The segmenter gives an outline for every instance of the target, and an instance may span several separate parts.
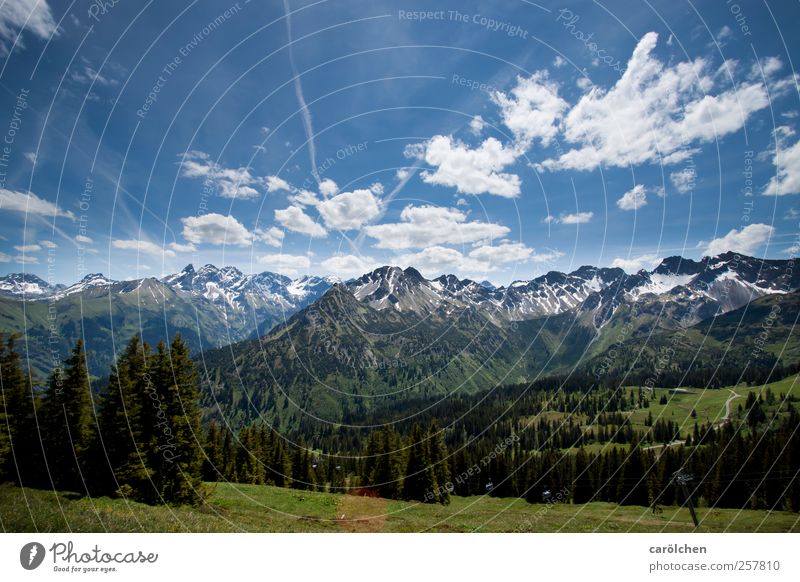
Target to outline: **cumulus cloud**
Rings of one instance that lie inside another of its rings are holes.
[[[50,249],[59,247],[58,246],[58,245],[52,241],[48,240],[42,240],[38,243],[43,247],[48,248]]]
[[[422,206],[409,205],[404,208],[400,216],[401,222],[367,226],[363,231],[369,236],[377,240],[377,248],[398,249],[422,248],[444,244],[465,244],[505,237],[511,230],[500,224],[477,221],[467,221],[467,215],[456,208],[435,207],[426,205]]]
[[[287,191],[291,192],[292,188],[289,183],[285,180],[277,176],[272,175],[266,178],[266,182],[267,192],[271,193],[279,191]]]
[[[647,204],[646,197],[646,188],[640,184],[634,186],[631,190],[627,191],[616,203],[619,208],[623,210],[637,210]]]
[[[635,257],[621,258],[616,258],[612,261],[611,266],[616,268],[620,268],[629,273],[635,273],[643,269],[650,269],[656,266],[660,260],[657,254],[646,254]]]
[[[213,213],[197,216],[192,216],[180,219],[183,224],[182,234],[187,241],[197,244],[219,244],[245,246],[252,244],[253,237],[245,226],[232,216]]]
[[[360,229],[366,223],[379,216],[381,211],[380,205],[372,190],[366,189],[359,189],[351,192],[346,192],[336,195],[321,202],[317,206],[317,210],[328,228],[342,230]]]
[[[184,177],[201,179],[213,185],[218,195],[224,198],[254,198],[261,195],[254,187],[260,183],[260,179],[252,174],[251,169],[247,167],[228,168],[212,160],[205,152],[191,151],[183,155],[181,163],[181,172]]]
[[[702,251],[704,256],[715,256],[730,251],[750,255],[755,254],[758,249],[771,238],[775,231],[774,227],[766,224],[756,223],[744,227],[740,230],[734,229],[724,236],[713,240],[706,244],[706,248]]]
[[[787,145],[787,139],[794,136],[794,131],[785,125],[775,129],[777,150],[773,156],[773,163],[776,169],[776,173],[770,180],[763,190],[763,194],[777,196],[800,193],[800,139],[791,145]]]
[[[350,254],[343,254],[330,257],[324,260],[320,263],[323,268],[342,279],[345,279],[358,276],[371,271],[378,267],[379,263],[371,257],[367,256],[358,256]]]
[[[670,174],[670,181],[679,193],[683,194],[691,191],[695,188],[696,180],[696,170],[692,165],[681,170],[672,172]]]
[[[492,137],[485,140],[479,147],[474,149],[463,143],[448,136],[437,135],[426,142],[409,146],[406,150],[407,157],[415,157],[436,168],[434,171],[427,170],[420,172],[424,182],[432,184],[454,187],[461,193],[470,194],[488,193],[508,198],[517,197],[520,193],[520,178],[516,175],[503,172],[503,168],[515,162],[516,154],[512,149],[506,149],[500,141]]]
[[[90,244],[94,243],[94,240],[90,237],[83,235],[79,234],[75,236],[75,241],[82,244]]]
[[[712,141],[739,130],[753,113],[769,106],[764,84],[743,82],[736,87],[711,94],[715,83],[707,61],[703,58],[666,65],[652,54],[659,36],[652,31],[641,38],[630,59],[624,74],[611,89],[605,90],[595,87],[581,98],[563,118],[563,132],[567,142],[577,146],[540,164],[541,168],[556,170],[593,170],[599,166],[624,167],[633,164],[662,162],[671,164],[686,159],[693,151],[687,144]]]
[[[338,192],[338,185],[331,178],[327,178],[322,180],[319,184],[319,190],[322,195],[327,197],[332,196]]]
[[[271,227],[267,229],[257,229],[253,232],[256,239],[270,246],[277,247],[281,245],[285,235],[285,232],[275,227]]]
[[[590,222],[593,217],[593,212],[589,211],[590,212],[581,212],[570,214],[564,214],[560,216],[557,220],[558,223],[571,225],[576,224],[584,224]]]
[[[549,80],[547,71],[539,71],[528,77],[517,76],[515,85],[509,94],[498,91],[492,94],[492,99],[499,107],[504,125],[509,128],[523,149],[528,149],[537,140],[544,146],[548,146],[558,131],[558,123],[568,106],[567,102],[558,96],[558,85]]]
[[[274,214],[276,221],[287,229],[291,231],[307,235],[313,237],[322,237],[326,236],[327,232],[324,227],[316,222],[298,206],[293,206],[280,210],[275,210]]]
[[[47,217],[58,216],[72,219],[76,218],[72,212],[61,209],[58,205],[38,197],[37,195],[31,192],[23,192],[4,189],[0,189],[0,210],[6,210],[15,211]]]
[[[413,266],[428,277],[434,277],[444,273],[451,273],[455,272],[467,274],[471,276],[477,276],[496,271],[508,264],[518,264],[531,261],[536,262],[551,261],[563,255],[557,251],[537,255],[534,250],[521,243],[503,242],[496,245],[483,245],[475,247],[469,253],[464,253],[452,248],[437,245],[426,248],[418,252],[404,255],[397,258],[398,263],[404,266]]]
[[[471,120],[469,125],[470,131],[473,135],[479,135],[483,130],[485,126],[485,122],[481,115],[475,115]]]
[[[46,0],[5,0],[0,11],[0,56],[7,55],[12,45],[16,42],[16,47],[24,47],[22,38],[17,36],[23,29],[33,34],[40,39],[46,39],[57,32],[57,24]]]
[[[296,274],[302,269],[307,269],[311,263],[310,259],[304,255],[295,255],[280,253],[262,255],[257,258],[257,261],[269,269],[283,274],[292,275]]]
[[[124,250],[131,250],[155,256],[160,256],[175,257],[175,251],[164,249],[158,245],[149,241],[137,239],[129,239],[127,240],[113,240],[112,243],[113,248]]]

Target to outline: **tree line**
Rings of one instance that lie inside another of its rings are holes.
[[[22,486],[72,491],[84,494],[117,496],[148,503],[195,503],[203,497],[201,474],[202,453],[197,374],[186,344],[178,334],[169,345],[160,341],[154,350],[135,335],[113,366],[105,390],[96,397],[91,388],[83,341],[79,340],[65,362],[54,370],[43,390],[38,389],[23,370],[13,336],[0,336],[0,386],[2,393],[0,414],[0,481],[12,481]]]

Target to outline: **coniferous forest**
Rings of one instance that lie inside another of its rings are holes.
[[[221,481],[362,494],[427,503],[448,503],[451,495],[484,495],[521,498],[540,504],[551,490],[564,490],[572,504],[602,501],[641,506],[682,505],[686,500],[672,477],[679,469],[694,476],[688,489],[695,501],[716,507],[800,511],[800,417],[795,396],[754,387],[724,422],[702,422],[693,409],[690,422],[654,417],[651,409],[668,404],[668,398],[642,388],[611,389],[582,383],[580,378],[560,383],[558,378],[495,389],[490,399],[484,394],[456,395],[435,408],[423,399],[406,404],[409,421],[391,422],[392,409],[375,410],[360,419],[366,425],[383,427],[370,430],[309,423],[279,432],[265,420],[236,428],[216,417],[201,425],[198,371],[179,334],[168,344],[160,342],[153,348],[136,335],[120,353],[100,390],[86,372],[86,354],[81,340],[44,386],[35,386],[24,370],[13,335],[0,340],[0,375],[3,397],[0,413],[0,480],[36,488],[70,491],[81,495],[119,497],[151,504],[202,504],[208,482]],[[641,424],[631,421],[635,412],[645,418]]]

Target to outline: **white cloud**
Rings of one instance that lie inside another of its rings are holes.
[[[30,244],[28,245],[14,245],[14,249],[24,254],[30,253],[34,253],[43,250],[41,246],[37,244]]]
[[[411,170],[404,168],[396,170],[396,177],[398,181],[402,181],[406,179],[409,175]]]
[[[547,215],[542,221],[546,224],[551,224],[556,223],[559,221],[558,220],[555,216],[551,215]]]
[[[7,263],[12,261],[12,257],[4,252],[0,252],[0,263]]]
[[[328,232],[308,215],[298,206],[291,206],[285,209],[274,211],[275,220],[287,229],[291,231],[307,235],[313,237],[324,237]]]
[[[559,223],[572,225],[573,224],[584,224],[590,222],[593,217],[593,212],[577,212],[579,213],[561,215],[561,216],[558,220]]]
[[[358,276],[371,271],[380,266],[376,260],[368,256],[358,256],[346,254],[344,255],[335,255],[321,262],[320,265],[332,274],[344,279]]]
[[[338,192],[338,185],[331,178],[326,178],[321,181],[319,185],[319,190],[322,195],[327,197],[332,196]]]
[[[212,160],[207,154],[197,151],[191,151],[184,154],[181,164],[181,171],[183,176],[207,181],[215,187],[218,195],[224,198],[241,198],[245,199],[259,197],[260,193],[252,186],[259,185],[260,180],[252,174],[250,168],[245,167],[233,168],[228,168]]]
[[[47,240],[42,240],[38,243],[43,247],[51,249],[53,248],[57,248],[58,246],[57,244],[51,241]]]
[[[775,231],[774,227],[764,224],[757,223],[746,226],[740,230],[733,229],[723,237],[715,239],[708,243],[703,253],[704,256],[715,256],[729,251],[736,252],[748,255],[753,255],[764,243],[768,241]]]
[[[483,130],[485,126],[485,122],[481,115],[475,115],[471,120],[469,125],[470,131],[473,135],[479,135]]]
[[[642,269],[653,268],[660,260],[657,254],[646,254],[635,257],[621,258],[616,258],[611,262],[611,267],[620,268],[629,273],[635,273]]]
[[[71,74],[72,80],[84,84],[92,84],[109,87],[119,85],[119,81],[118,80],[106,77],[88,65],[84,65],[83,71],[73,70]]]
[[[377,196],[379,196],[383,195],[384,191],[384,186],[379,182],[375,182],[369,186],[369,190],[374,194]]]
[[[407,157],[416,157],[435,167],[435,171],[426,170],[420,173],[424,182],[432,184],[455,187],[460,193],[473,194],[489,193],[508,198],[514,198],[520,194],[520,179],[517,175],[501,172],[505,167],[515,162],[516,154],[512,149],[506,149],[500,141],[491,137],[485,140],[476,150],[463,143],[448,136],[437,135],[426,142],[407,147],[406,152]]]
[[[511,230],[500,224],[477,221],[467,221],[467,215],[455,208],[410,205],[405,207],[400,216],[401,222],[367,226],[363,231],[369,236],[378,240],[377,248],[396,249],[422,248],[443,244],[465,244],[505,237]]]
[[[21,264],[39,264],[39,261],[37,257],[30,255],[17,255],[13,257],[14,262]]]
[[[790,146],[786,146],[786,138],[794,136],[794,131],[787,127],[783,126],[775,130],[778,151],[773,156],[773,163],[776,168],[776,173],[770,180],[763,190],[763,194],[778,196],[800,193],[800,139]]]
[[[257,258],[258,262],[271,270],[284,274],[293,275],[298,273],[300,269],[307,269],[311,263],[310,259],[304,255],[296,255],[278,253],[262,255]]]
[[[134,250],[138,252],[155,256],[175,257],[175,252],[171,250],[167,250],[156,244],[145,240],[130,239],[128,240],[113,240],[112,245],[114,248],[124,250]]]
[[[694,142],[709,142],[739,130],[751,114],[768,106],[767,94],[762,84],[745,82],[715,95],[709,94],[714,88],[713,72],[708,71],[709,63],[703,59],[666,65],[652,55],[658,35],[652,32],[644,35],[633,52],[624,74],[610,90],[604,90],[596,87],[583,96],[563,119],[565,141],[578,146],[544,162],[539,167],[554,170],[566,169],[593,170],[599,166],[624,167],[633,164],[662,162],[672,164],[686,159],[692,151],[688,146]]]
[[[567,102],[558,96],[558,85],[549,80],[547,71],[539,71],[528,77],[517,76],[516,83],[509,95],[499,91],[492,94],[492,99],[500,108],[504,125],[510,129],[523,149],[528,149],[538,139],[543,146],[548,146],[558,131],[558,123],[568,106]]]
[[[426,276],[433,277],[446,273],[458,272],[472,276],[478,276],[499,270],[503,265],[512,264],[518,264],[531,261],[536,262],[547,262],[563,255],[558,251],[537,255],[534,250],[520,243],[503,242],[497,245],[486,245],[475,247],[467,255],[455,249],[436,245],[426,248],[419,252],[400,256],[396,260],[403,266],[411,266],[416,268]]]
[[[800,243],[794,243],[783,251],[782,252],[786,254],[793,255],[800,255]]]
[[[194,244],[190,243],[186,244],[177,243],[172,241],[168,246],[173,251],[177,253],[193,253],[197,251],[197,249]]]
[[[271,227],[267,229],[255,229],[254,234],[256,239],[270,246],[277,247],[281,245],[285,235],[285,232],[275,227]]]
[[[277,176],[268,176],[266,179],[267,192],[271,193],[279,191],[287,191],[291,192],[292,188],[287,181]]]
[[[559,68],[567,64],[567,62],[564,58],[559,55],[558,55],[554,58],[553,63],[552,63],[554,67]]]
[[[230,215],[223,215],[215,213],[210,213],[199,216],[192,216],[180,219],[184,226],[182,233],[187,241],[197,244],[219,244],[245,246],[252,244],[252,234],[240,222]]]
[[[26,193],[10,190],[0,189],[0,210],[9,210],[49,217],[56,216],[74,219],[75,217],[73,213],[62,209],[53,203],[38,197],[37,195],[31,192]]]
[[[87,236],[79,234],[75,236],[76,243],[77,242],[83,244],[91,244],[95,241],[93,239]]]
[[[369,189],[359,189],[352,192],[345,192],[318,203],[317,208],[327,227],[333,229],[342,230],[359,229],[366,223],[379,216],[381,211],[379,202]]]
[[[21,38],[16,37],[23,28],[41,39],[46,39],[57,32],[57,25],[49,6],[46,0],[5,0],[0,11],[0,55],[7,55],[11,47],[16,40],[16,47],[25,47]]]
[[[696,170],[692,165],[681,170],[670,173],[670,181],[679,193],[683,194],[691,191],[695,188],[696,182]]]
[[[638,184],[624,194],[616,203],[619,208],[623,210],[637,210],[647,204],[646,197],[646,190],[644,186],[640,184]]]
[[[317,205],[320,201],[315,193],[308,190],[301,190],[288,197],[289,201],[293,202],[302,207],[309,206],[313,206]]]

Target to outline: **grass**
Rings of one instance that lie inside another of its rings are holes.
[[[519,500],[482,497],[453,497],[449,506],[429,505],[329,493],[309,492],[265,486],[220,483],[208,484],[210,494],[206,503],[198,507],[156,507],[110,498],[87,498],[65,493],[0,486],[0,527],[7,532],[353,532],[559,532],[688,532],[694,530],[687,509],[668,507],[655,516],[645,507],[622,507],[608,503],[540,505]],[[781,532],[800,531],[800,514],[786,512],[699,508],[702,532]]]

